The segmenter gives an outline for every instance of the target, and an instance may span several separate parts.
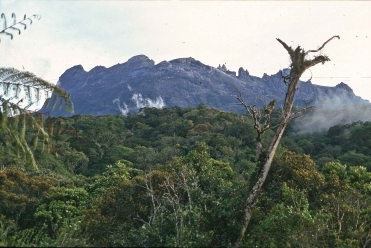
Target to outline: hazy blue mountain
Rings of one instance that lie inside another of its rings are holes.
[[[202,103],[210,107],[218,108],[227,111],[235,111],[239,112],[244,109],[238,103],[238,89],[240,90],[247,104],[262,106],[274,98],[278,102],[277,106],[282,105],[286,86],[281,75],[289,74],[289,68],[272,75],[264,74],[262,78],[250,75],[247,70],[240,68],[237,73],[230,71],[223,65],[216,68],[202,63],[192,58],[181,58],[157,63],[142,54],[131,58],[125,63],[115,65],[109,68],[98,66],[87,72],[80,64],[66,70],[60,78],[58,83],[60,87],[70,93],[75,107],[75,114],[90,114],[94,115],[121,114],[125,115],[129,112],[135,112],[144,107],[155,107],[159,108],[176,106],[185,107],[189,106],[194,107]],[[348,85],[341,83],[334,87],[328,87],[316,85],[310,82],[300,82],[295,101],[296,106],[301,107],[309,104],[318,106],[322,108],[342,108],[349,105],[368,104],[370,103],[355,95]],[[62,111],[52,110],[50,115],[71,115]],[[44,108],[40,111],[49,111]]]

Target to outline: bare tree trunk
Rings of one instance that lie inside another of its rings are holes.
[[[292,62],[291,66],[290,75],[286,78],[289,79],[284,103],[278,126],[274,136],[271,141],[267,150],[265,159],[261,162],[262,168],[258,176],[257,182],[249,193],[245,203],[243,223],[239,238],[235,244],[236,248],[240,245],[243,239],[247,228],[251,219],[253,210],[255,206],[263,185],[269,172],[274,155],[287,125],[290,119],[294,117],[298,113],[303,111],[299,111],[296,113],[291,113],[295,95],[297,89],[299,80],[301,76],[305,71],[307,69],[319,63],[324,63],[330,59],[326,56],[320,55],[311,60],[311,59],[306,60],[305,58],[309,52],[318,52],[331,40],[335,38],[341,38],[338,36],[334,36],[328,40],[318,49],[305,51],[299,46],[294,50],[285,43],[279,39],[276,40],[280,42],[289,54]],[[249,113],[250,112],[247,106],[239,99],[241,103],[245,106]],[[257,123],[256,115],[252,115],[256,124]],[[260,136],[261,129],[257,129],[256,125],[255,126]]]

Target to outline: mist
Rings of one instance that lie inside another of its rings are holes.
[[[337,97],[336,99],[326,99],[325,101],[321,101],[321,103],[315,104],[316,108],[311,110],[300,117],[294,120],[293,125],[294,130],[298,132],[311,132],[327,130],[331,127],[338,124],[343,125],[358,121],[371,121],[371,104],[367,104],[347,106],[343,106],[345,103],[341,101],[341,97]]]
[[[124,102],[122,105],[121,107],[121,105],[119,97],[115,99],[114,98],[113,103],[116,104],[122,115],[126,116],[129,112],[129,110],[127,104]]]
[[[131,99],[135,102],[136,106],[138,109],[146,107],[152,107],[160,109],[164,107],[165,105],[165,104],[161,96],[156,98],[157,99],[153,100],[149,98],[143,98],[142,94],[138,93],[140,94],[134,93]]]

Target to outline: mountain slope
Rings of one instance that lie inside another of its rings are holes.
[[[236,98],[240,90],[247,104],[263,106],[272,99],[277,99],[278,106],[283,103],[286,86],[282,78],[282,74],[287,75],[290,70],[286,69],[270,76],[264,74],[262,78],[251,76],[247,70],[240,68],[237,74],[226,69],[225,65],[215,68],[204,64],[192,58],[182,58],[161,62],[157,64],[144,55],[139,55],[131,58],[125,63],[106,68],[102,66],[98,66],[87,72],[80,64],[67,70],[59,79],[59,86],[71,94],[71,99],[75,106],[75,114],[90,114],[94,115],[119,114],[125,115],[130,112],[134,112],[144,107],[154,107],[158,108],[176,106],[185,107],[189,106],[194,107],[202,103],[208,106],[228,111],[236,110],[238,112],[243,110]],[[348,105],[361,104],[369,104],[369,102],[355,96],[351,88],[342,82],[334,87],[319,86],[309,82],[299,82],[295,104],[299,107],[309,104],[314,104],[320,106],[341,108]],[[50,115],[71,115],[65,112],[53,110]],[[43,107],[42,112],[49,111]]]

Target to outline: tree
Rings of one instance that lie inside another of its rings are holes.
[[[14,145],[17,149],[17,156],[23,157],[26,163],[32,169],[37,169],[36,163],[31,149],[25,139],[26,121],[29,121],[31,127],[37,131],[35,139],[35,145],[41,135],[44,143],[50,144],[48,135],[44,130],[42,114],[35,114],[29,109],[39,103],[41,99],[41,94],[44,93],[47,100],[46,105],[50,104],[53,109],[58,102],[58,107],[62,107],[62,103],[65,109],[72,112],[73,106],[69,94],[61,89],[57,86],[53,85],[29,72],[19,71],[13,68],[0,68],[0,83],[3,87],[0,91],[0,134],[6,137],[6,143]],[[21,31],[17,26],[23,26],[25,30],[27,26],[26,21],[32,23],[32,19],[41,19],[37,14],[27,19],[25,14],[23,21],[16,22],[16,16],[13,12],[12,16],[13,20],[13,24],[8,27],[5,14],[0,15],[3,20],[4,27],[0,34],[4,34],[10,36],[13,40],[13,35],[9,30],[16,30],[20,35]],[[53,98],[49,98],[53,91]]]
[[[88,199],[88,194],[86,190],[82,188],[61,188],[55,187],[48,192],[43,200],[43,204],[39,205],[36,210],[34,216],[36,224],[40,229],[46,224],[46,231],[50,237],[57,237],[59,229],[64,227],[79,223],[84,217],[82,210],[84,206],[84,202]]]
[[[371,188],[371,173],[367,171],[365,167],[359,166],[354,166],[348,167],[337,162],[331,162],[324,165],[322,172],[326,182],[322,205],[325,212],[329,214],[330,218],[327,226],[329,237],[332,246],[343,247],[370,247],[371,241],[371,221],[370,217],[371,211],[371,202],[370,198]]]
[[[71,150],[73,151],[68,151],[64,154],[63,159],[66,166],[69,171],[76,175],[79,170],[82,170],[86,168],[88,164],[89,160],[87,156],[82,152],[77,152],[79,151]]]
[[[2,221],[1,216],[5,216],[9,220],[13,221],[17,228],[26,228],[32,225],[32,214],[40,203],[41,199],[46,192],[55,185],[54,181],[43,178],[38,176],[31,178],[21,171],[12,169],[8,169],[0,171],[0,222]]]
[[[299,46],[295,50],[287,45],[285,42],[277,38],[277,40],[286,50],[289,54],[291,60],[290,71],[289,75],[283,76],[285,84],[287,85],[286,95],[275,134],[272,139],[267,149],[263,153],[262,146],[262,139],[264,134],[270,127],[270,117],[276,101],[273,100],[265,107],[263,112],[259,110],[254,106],[250,106],[245,103],[241,95],[237,98],[245,108],[247,112],[254,120],[254,127],[258,133],[256,155],[260,164],[257,181],[251,190],[248,194],[244,207],[244,213],[240,236],[235,244],[236,246],[240,245],[244,237],[246,230],[251,219],[253,210],[255,206],[261,191],[263,185],[269,172],[274,155],[287,125],[290,120],[302,114],[308,107],[301,109],[296,112],[292,112],[295,94],[298,87],[299,79],[306,70],[319,63],[323,64],[331,60],[325,55],[320,55],[316,56],[312,59],[307,57],[310,53],[316,53],[321,51],[329,41],[335,38],[340,39],[340,36],[334,36],[329,39],[319,48],[315,50],[310,50],[306,51]]]

